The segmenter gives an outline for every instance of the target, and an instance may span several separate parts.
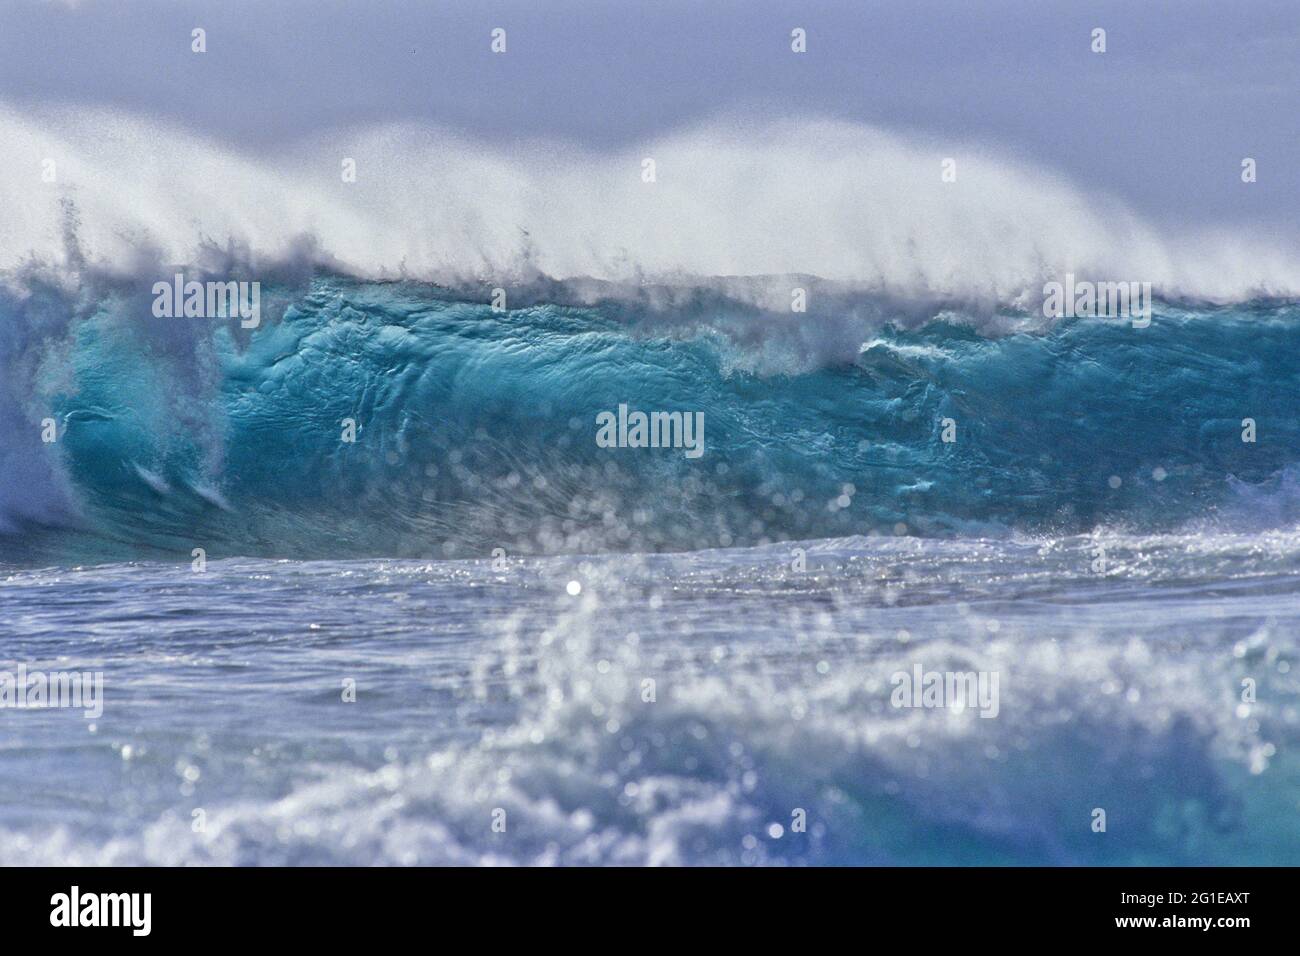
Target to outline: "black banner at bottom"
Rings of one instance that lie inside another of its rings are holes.
[[[572,869],[541,873],[531,870],[371,869],[125,869],[18,868],[0,871],[4,886],[0,911],[8,940],[78,934],[75,942],[152,940],[214,943],[285,939],[301,944],[374,944],[376,933],[427,933],[431,927],[454,928],[495,941],[513,934],[532,941],[617,925],[663,942],[663,933],[689,930],[695,939],[735,939],[794,931],[799,921],[811,920],[819,932],[844,930],[864,939],[910,927],[920,947],[972,940],[971,932],[986,932],[993,940],[1096,939],[1187,942],[1200,938],[1219,947],[1283,934],[1293,921],[1294,869],[954,869],[618,870]]]

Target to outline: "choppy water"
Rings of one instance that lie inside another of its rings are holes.
[[[874,536],[679,554],[492,561],[215,561],[199,574],[184,563],[6,570],[0,578],[0,638],[7,659],[105,672],[104,715],[92,722],[73,710],[3,711],[5,784],[0,810],[0,862],[173,863],[1300,863],[1296,634],[1300,631],[1300,533],[1283,532],[934,540]],[[891,706],[892,675],[921,667],[998,673],[999,714]],[[1107,810],[1107,832],[1092,832],[1094,808]],[[1245,678],[1255,681],[1257,703],[1241,702]],[[344,702],[344,680],[355,680],[356,702]],[[797,810],[806,811],[806,832],[792,830]],[[504,810],[505,832],[493,832],[495,810]]]
[[[153,121],[74,107],[40,112],[0,104],[0,168],[33,169],[33,157],[58,157],[55,181],[0,178],[0,704],[7,670],[103,672],[104,712],[0,708],[0,863],[1300,863],[1296,653],[1300,575],[1300,260],[1285,236],[1232,229],[1172,233],[1054,173],[981,149],[964,151],[960,190],[936,182],[933,145],[913,136],[823,119],[706,124],[608,155],[496,147],[413,125],[346,131],[362,175],[340,184],[332,140],[246,154]],[[1118,318],[1044,319],[1044,289],[1063,275],[1151,284],[1157,298],[1148,328]],[[158,315],[154,288],[183,279],[259,283],[260,321]],[[620,408],[701,416],[702,449],[603,447],[597,417]],[[894,707],[895,675],[917,672],[996,676],[996,707]],[[638,174],[645,155],[664,173],[650,190]]]

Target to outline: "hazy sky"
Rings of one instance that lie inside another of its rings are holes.
[[[399,119],[432,121],[497,141],[542,135],[598,146],[624,143],[725,112],[832,116],[992,144],[1124,198],[1131,206],[1170,224],[1256,223],[1293,229],[1300,218],[1300,3],[1295,0],[1124,0],[1120,2],[966,0],[636,0],[206,0],[6,0],[0,7],[0,98],[35,116],[47,101],[112,106],[160,116],[247,149],[336,125]],[[1248,188],[1240,182],[1240,161],[1247,155],[1258,161],[1259,181]],[[489,32],[498,25],[508,30],[508,54],[489,52]],[[805,27],[810,51],[801,57],[790,52],[790,29]],[[1091,28],[1105,27],[1109,52],[1099,55],[1089,49]],[[190,29],[206,28],[208,53],[190,53]]]

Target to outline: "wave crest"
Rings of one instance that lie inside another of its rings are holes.
[[[1275,238],[1240,234],[1166,235],[1118,202],[984,147],[930,141],[864,126],[821,120],[713,123],[607,155],[542,141],[495,149],[442,130],[403,125],[342,130],[286,150],[249,155],[140,118],[93,110],[50,110],[38,121],[0,105],[0,163],[32,174],[0,182],[0,269],[11,268],[34,254],[51,262],[64,255],[60,203],[71,200],[81,212],[81,242],[92,260],[134,263],[144,247],[163,262],[195,263],[209,242],[240,244],[266,260],[299,256],[370,279],[403,276],[453,284],[469,280],[508,283],[539,276],[634,282],[647,278],[695,283],[721,276],[809,274],[899,297],[1041,304],[1041,284],[1068,271],[1101,279],[1150,281],[1162,297],[1228,301],[1300,295],[1300,250]],[[957,182],[941,182],[941,160],[957,160]],[[56,182],[39,181],[43,159],[55,161]],[[341,163],[356,160],[356,182],[343,182]],[[655,183],[642,181],[644,159],[655,161]]]

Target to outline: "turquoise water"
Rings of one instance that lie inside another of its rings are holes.
[[[658,313],[614,301],[591,307],[540,305],[500,313],[428,286],[320,278],[300,290],[267,291],[283,314],[250,334],[220,320],[139,320],[139,303],[111,291],[79,305],[57,297],[0,302],[8,321],[29,329],[53,325],[65,339],[31,376],[36,395],[12,399],[8,469],[19,474],[0,514],[57,557],[73,546],[70,525],[112,542],[104,556],[186,557],[195,545],[214,556],[337,557],[466,557],[515,552],[687,550],[877,532],[949,536],[989,532],[1080,533],[1099,526],[1172,531],[1195,521],[1232,529],[1283,527],[1300,519],[1295,467],[1300,456],[1300,311],[1293,305],[1159,310],[1149,329],[1112,319],[1088,319],[993,336],[944,313],[910,330],[880,320],[876,302],[848,299],[833,316],[772,317],[721,298]],[[703,413],[705,452],[597,447],[597,417],[622,405],[634,410]],[[32,420],[49,414],[60,422],[61,441],[43,445]],[[25,359],[40,351],[23,340]]]

